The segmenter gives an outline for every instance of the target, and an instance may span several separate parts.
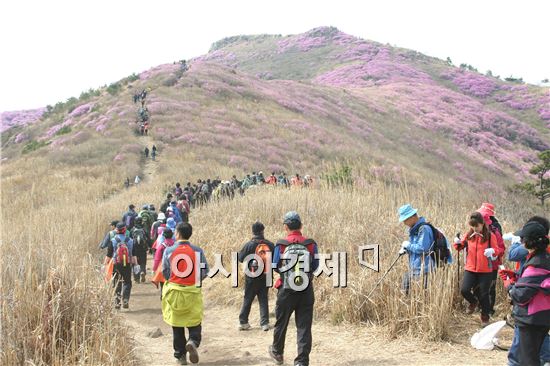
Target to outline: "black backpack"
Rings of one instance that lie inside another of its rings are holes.
[[[448,262],[451,257],[451,253],[448,247],[448,242],[444,234],[430,223],[426,222],[422,226],[426,226],[430,227],[433,233],[434,241],[430,249],[430,255],[434,261],[436,267],[444,266]]]
[[[132,234],[132,238],[134,246],[138,249],[142,251],[146,251],[148,248],[147,238],[145,232],[146,231],[142,228],[137,228],[137,227],[133,229]]]

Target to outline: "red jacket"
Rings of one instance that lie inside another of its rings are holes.
[[[503,255],[503,251],[499,248],[495,234],[491,233],[490,239],[490,243],[484,242],[482,236],[478,234],[474,234],[468,239],[468,233],[466,233],[460,243],[454,245],[455,249],[459,251],[466,248],[466,261],[464,269],[471,272],[480,273],[489,273],[498,268],[494,261],[490,261],[484,254],[485,249],[492,247],[495,251],[494,256],[498,257]]]

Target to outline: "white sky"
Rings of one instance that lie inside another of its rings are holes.
[[[550,78],[550,0],[519,0],[399,1],[395,0],[373,1],[305,1],[295,0],[259,1],[232,0],[220,1],[197,0],[189,1],[163,0],[149,1],[97,0],[47,1],[5,0],[0,4],[0,27],[2,55],[0,59],[0,111],[39,107],[79,95],[81,91],[118,80],[134,72],[139,72],[162,63],[191,58],[206,53],[213,42],[227,36],[242,34],[297,34],[318,26],[332,25],[347,33],[367,39],[412,49],[444,59],[449,55],[455,64],[470,63],[481,72],[491,69],[495,75],[523,77],[528,82],[537,83],[544,78]]]

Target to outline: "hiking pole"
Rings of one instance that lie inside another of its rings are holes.
[[[460,252],[462,251],[457,251],[457,291],[460,296]],[[456,235],[457,238],[460,239],[460,233],[459,231]]]
[[[388,269],[375,285],[371,291],[370,291],[366,297],[368,299],[377,288],[380,284],[385,278],[398,261],[405,253],[399,253],[395,260],[393,262]],[[361,307],[364,303],[364,301],[362,305],[361,303]]]

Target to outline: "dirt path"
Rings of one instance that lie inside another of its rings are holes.
[[[145,159],[142,169],[141,175],[140,177],[142,181],[141,183],[145,183],[156,173],[157,169],[157,165],[156,161],[153,161],[151,157],[151,153],[150,151],[149,158]],[[148,136],[139,136],[139,140],[142,146],[142,152],[147,146],[151,150],[152,146],[155,145],[155,142],[151,136],[147,135]],[[158,154],[157,157],[158,159]]]
[[[394,341],[389,341],[383,335],[383,328],[344,325],[333,326],[324,321],[316,320],[313,327],[313,349],[311,355],[311,365],[485,365],[506,365],[506,351],[477,351],[468,346],[470,331],[466,332],[461,343],[427,343],[404,337]],[[200,365],[274,365],[266,352],[272,340],[272,331],[264,332],[259,329],[259,311],[256,302],[253,306],[250,321],[253,329],[243,333],[237,330],[239,308],[215,305],[207,301],[205,295],[205,314],[203,324],[203,339],[200,349]],[[176,365],[173,357],[171,328],[163,322],[160,307],[159,293],[151,283],[139,284],[134,283],[129,311],[122,311],[129,324],[135,331],[136,353],[141,365]],[[291,319],[286,342],[285,365],[293,365],[293,360],[296,355],[296,330]],[[158,327],[164,334],[158,338],[149,338],[147,334]],[[274,309],[274,303],[270,302],[270,310]],[[228,289],[228,291],[242,291],[239,289]],[[203,291],[208,292],[208,284]]]

